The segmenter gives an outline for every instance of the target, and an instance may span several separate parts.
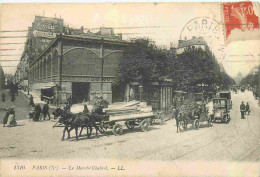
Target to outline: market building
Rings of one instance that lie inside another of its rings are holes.
[[[71,97],[73,103],[81,103],[85,101],[93,102],[94,98],[100,95],[102,89],[103,98],[112,103],[114,98],[112,94],[112,84],[118,64],[124,49],[128,44],[128,42],[122,40],[121,36],[114,35],[113,30],[106,28],[102,28],[98,34],[88,33],[77,35],[65,35],[61,34],[57,35],[41,54],[30,63],[30,83],[32,90],[45,98],[49,98],[54,104],[60,104],[65,103],[67,99]]]

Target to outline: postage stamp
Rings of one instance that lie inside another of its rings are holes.
[[[259,30],[259,19],[254,10],[254,6],[252,2],[231,2],[229,3],[223,3],[222,6],[224,18],[225,36],[227,40],[230,35],[231,35],[232,31],[236,30],[237,29],[241,31],[250,31]]]

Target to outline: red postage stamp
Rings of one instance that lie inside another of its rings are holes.
[[[253,4],[252,2],[233,2],[229,3],[223,3],[224,24],[225,28],[225,34],[226,40],[230,34],[231,34],[232,30],[239,29],[243,31],[252,31],[258,29],[259,29],[259,20],[257,15],[255,14]]]

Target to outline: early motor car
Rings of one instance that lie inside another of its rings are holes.
[[[228,100],[225,98],[214,98],[213,101],[213,109],[212,122],[221,121],[219,122],[225,121],[223,122],[228,123],[230,119],[230,116],[228,106]]]
[[[219,92],[219,98],[226,98],[227,100],[227,108],[229,109],[233,108],[232,107],[231,92],[227,91],[222,91],[224,92]]]

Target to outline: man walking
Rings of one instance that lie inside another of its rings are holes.
[[[32,106],[33,108],[34,104],[33,97],[32,94],[29,99],[29,107]]]
[[[246,112],[249,116],[250,112],[250,107],[248,103],[248,101],[245,108],[245,114]]]
[[[245,106],[244,102],[242,101],[241,105],[240,105],[241,119],[245,119],[244,115],[246,107]]]
[[[50,121],[49,106],[49,103],[48,100],[46,104],[44,104],[42,111],[43,117],[45,121],[46,116],[48,116]]]
[[[11,93],[11,101],[14,102],[15,100],[15,94],[13,90]]]
[[[40,117],[41,109],[40,104],[37,104],[35,107],[35,116],[33,120],[35,121],[39,121]]]

